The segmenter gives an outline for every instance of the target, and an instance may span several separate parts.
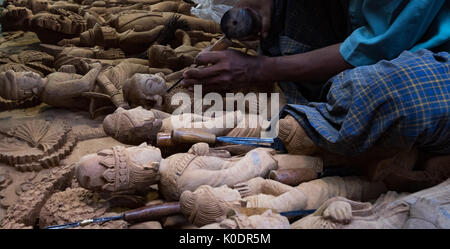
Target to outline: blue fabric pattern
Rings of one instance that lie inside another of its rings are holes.
[[[328,93],[326,103],[313,102],[301,105],[289,104],[282,112],[282,116],[289,114],[295,117],[315,143],[319,146],[329,151],[345,155],[353,155],[361,153],[376,145],[386,148],[394,148],[409,149],[413,147],[429,152],[440,153],[450,153],[450,55],[446,52],[436,53],[426,50],[420,50],[414,53],[405,51],[397,58],[391,61],[382,61],[373,65],[360,67],[342,72],[330,80],[331,87]]]

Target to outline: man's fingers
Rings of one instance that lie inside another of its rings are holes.
[[[221,88],[225,87],[226,88],[223,84],[230,82],[231,79],[229,74],[223,74],[223,69],[219,66],[212,66],[200,69],[196,68],[197,69],[191,69],[187,71],[183,74],[184,78],[183,82],[181,84],[184,86],[189,86],[197,84],[202,84],[205,86],[212,86]]]
[[[222,51],[205,51],[200,53],[199,53],[195,59],[195,64],[200,65],[216,64],[217,63],[224,57]]]
[[[188,70],[182,74],[185,79],[204,79],[213,77],[219,74],[222,70],[219,70],[219,68],[215,66],[208,66],[210,67],[200,68],[196,68]]]

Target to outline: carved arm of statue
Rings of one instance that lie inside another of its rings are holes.
[[[84,109],[87,107],[85,103],[78,100],[83,97],[82,94],[90,91],[94,88],[95,82],[101,70],[101,64],[94,64],[93,67],[86,75],[82,76],[76,74],[72,74],[60,72],[58,72],[48,75],[47,82],[41,96],[42,101],[50,105],[60,107],[72,108],[76,107]]]
[[[222,156],[211,156],[207,155],[201,156],[189,153],[183,153],[172,155],[163,161],[160,168],[161,180],[159,185],[161,193],[166,199],[177,200],[183,191],[189,190],[193,191],[200,186],[205,185],[216,187],[224,185],[232,186],[238,183],[260,176],[266,176],[270,170],[276,169],[277,165],[270,152],[265,149],[254,149],[242,157],[234,158],[225,158]],[[192,150],[200,150],[196,147],[203,147],[203,151],[210,147],[204,143],[193,145]]]
[[[241,111],[231,112],[214,118],[210,118],[195,114],[188,114],[172,115],[154,110],[146,110],[140,106],[133,109],[127,110],[119,108],[112,114],[108,115],[103,122],[105,132],[109,135],[124,143],[137,144],[149,141],[154,141],[158,132],[162,132],[169,133],[173,130],[179,128],[192,128],[192,129],[213,134],[217,136],[228,136],[257,137],[260,135],[261,127],[249,128],[249,115],[244,115]],[[150,128],[144,137],[133,133],[135,129],[144,130],[144,127],[153,127],[158,125],[158,129]],[[142,76],[135,75],[130,81],[136,80]],[[160,120],[152,126],[150,123],[156,122],[155,118]],[[146,76],[148,80],[153,76]],[[127,96],[127,92],[124,88],[125,96]],[[148,92],[154,92],[153,90]]]
[[[356,201],[374,199],[382,193],[386,191],[384,184],[379,182],[371,182],[359,177],[327,177],[303,183],[294,188],[272,180],[251,180],[247,182],[236,185],[236,189],[240,191],[247,201],[247,207],[260,207],[271,208],[281,212],[306,209],[313,209],[317,208],[329,198],[337,196],[342,196]]]
[[[210,185],[216,187],[224,185],[230,186],[259,176],[263,176],[267,175],[269,171],[276,168],[276,162],[268,151],[263,149],[257,149],[253,150],[243,157],[235,158],[231,158],[228,152],[215,150],[211,149],[206,143],[194,144],[188,153],[181,153],[173,155],[160,161],[159,172],[161,179],[159,183],[159,190],[166,200],[178,200],[182,192],[186,190],[194,190],[203,185]],[[116,190],[104,187],[105,181],[103,172],[107,169],[100,162],[102,154],[89,155],[82,159],[78,162],[77,177],[81,186],[88,189],[114,191]],[[142,187],[156,183],[138,175],[129,175],[129,182],[133,183],[127,187],[124,185],[118,189],[122,191],[135,191]],[[134,148],[138,151],[156,150],[141,146],[127,148],[127,151]],[[126,170],[134,165],[125,161],[119,166]],[[114,178],[109,177],[108,183],[117,184],[118,178]],[[147,161],[133,161],[142,167],[147,164]],[[122,162],[115,160],[117,167],[117,162]]]

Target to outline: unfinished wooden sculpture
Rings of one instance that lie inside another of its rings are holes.
[[[303,129],[294,118],[290,114],[288,116],[280,120],[279,127],[279,137],[283,142],[285,146],[289,153],[293,154],[306,155],[311,155],[319,151],[319,147],[311,140]]]
[[[224,185],[224,186],[214,188],[210,186],[204,185],[199,187],[196,191],[192,192],[188,190],[183,192],[180,198],[180,205],[181,211],[190,222],[195,225],[200,227],[212,229],[226,228],[233,229],[254,229],[258,228],[262,229],[275,228],[289,228],[289,222],[286,218],[272,212],[272,210],[264,208],[245,208],[245,202],[241,198],[239,192]]]
[[[9,70],[12,70],[16,72],[26,72],[31,71],[40,74],[41,76],[45,76],[56,71],[53,68],[54,57],[44,52],[32,50],[26,50],[16,54],[14,54],[7,57],[0,58],[0,72],[5,72]]]
[[[237,214],[230,217],[224,220],[219,223],[214,223],[201,227],[201,229],[290,229],[290,225],[287,218],[271,211],[272,210],[268,210],[263,213],[255,215],[248,216],[244,214]]]
[[[239,206],[240,193],[237,191],[224,186],[214,188],[207,185],[199,186],[194,192],[188,190],[183,192],[180,198],[180,207],[182,212],[191,223],[197,226],[202,226],[213,223],[222,221],[226,219],[233,209],[233,206]]]
[[[390,190],[401,192],[414,192],[431,187],[444,181],[450,176],[450,168],[446,166],[450,162],[450,158],[446,155],[433,155],[423,156],[425,161],[419,159],[418,150],[414,148],[407,150],[403,150],[384,148],[376,146],[368,151],[357,156],[351,157],[334,154],[320,148],[310,139],[301,126],[290,114],[279,122],[279,137],[283,142],[290,154],[309,155],[322,158],[326,169],[340,165],[345,165],[353,168],[366,176],[373,181],[382,181],[386,186]],[[425,156],[430,158],[425,160]]]
[[[143,10],[144,6],[142,3],[132,4],[134,5],[118,6],[110,6],[112,5],[104,2],[102,4],[99,0],[97,2],[87,6],[83,8],[82,12],[85,11],[85,13],[95,14],[103,19],[109,14],[114,14],[119,13],[123,11],[136,10]]]
[[[123,89],[124,99],[131,105],[129,106],[133,108],[137,107],[161,109],[163,105],[163,97],[167,90],[166,82],[165,82],[163,73],[151,74],[144,74],[136,73],[128,80],[124,83]]]
[[[448,180],[436,186],[413,194],[389,192],[381,196],[372,204],[368,202],[363,203],[346,199],[347,198],[339,197],[332,198],[327,201],[314,213],[293,223],[291,228],[300,229],[399,229],[403,228],[412,229],[434,229],[441,228],[448,229],[450,226],[450,219],[447,214],[450,209],[450,199],[449,191],[450,181]]]
[[[162,68],[169,68],[174,71],[178,71],[190,66],[194,64],[194,60],[196,56],[200,53],[202,49],[192,46],[191,40],[187,32],[183,30],[179,29],[175,31],[175,39],[172,40],[172,45],[165,45],[156,44],[151,46],[148,50],[148,56],[151,67]]]
[[[210,148],[208,144],[204,143],[199,143],[192,146],[188,153],[183,153],[175,154],[167,158],[160,161],[159,172],[160,176],[159,187],[159,191],[166,200],[178,200],[181,194],[187,190],[193,191],[203,185],[207,185],[217,187],[224,185],[232,186],[254,178],[267,176],[270,170],[278,169],[278,167],[295,168],[304,168],[313,167],[317,168],[320,163],[320,159],[312,160],[308,160],[296,158],[278,163],[279,158],[278,155],[273,155],[273,150],[260,148],[252,150],[244,156],[238,157],[231,157],[229,152]],[[81,185],[87,189],[104,190],[102,186],[106,183],[104,173],[106,169],[99,161],[103,154],[87,156],[79,162],[77,177]],[[149,186],[156,182],[143,178],[138,179],[136,175],[130,175],[129,179],[140,186]],[[132,192],[139,189],[133,185],[125,186],[119,190],[128,190]],[[129,147],[138,149],[143,146],[145,150],[157,150],[159,154],[159,149],[152,148],[142,145],[139,147]],[[119,180],[109,177],[111,184],[114,182],[118,185]],[[145,166],[147,162],[141,162],[141,167]],[[132,167],[125,162],[124,167]],[[299,162],[306,163],[301,166]],[[245,191],[244,186],[240,190]],[[291,162],[291,164],[286,164],[286,162]]]
[[[225,113],[221,116],[217,116],[213,118],[191,113],[187,113],[178,115],[174,115],[153,109],[147,110],[141,107],[137,107],[129,110],[118,108],[114,113],[109,115],[105,118],[103,123],[105,131],[107,134],[124,143],[131,144],[138,144],[144,142],[155,141],[158,132],[169,133],[178,128],[190,128],[188,130],[205,132],[219,136],[250,137],[259,137],[261,130],[259,123],[256,128],[250,128],[249,120],[253,118],[258,118],[257,116],[249,115],[245,115],[240,111]],[[144,133],[147,128],[148,132]]]
[[[114,113],[107,116],[106,117],[103,122],[103,126],[105,133],[124,143],[136,145],[145,142],[155,142],[156,134],[160,131],[162,124],[162,120],[171,116],[172,115],[156,110],[147,110],[141,107],[138,107],[130,110],[126,110],[122,108],[118,108]]]
[[[0,73],[0,85],[3,87],[0,90],[0,97],[9,100],[23,100],[37,95],[44,103],[58,107],[85,109],[89,109],[91,113],[95,116],[96,108],[101,108],[110,103],[115,107],[124,107],[128,108],[129,104],[134,105],[142,105],[146,107],[157,107],[162,105],[162,96],[165,92],[166,87],[165,82],[159,75],[143,74],[134,75],[137,73],[148,73],[152,70],[146,66],[124,62],[114,67],[110,67],[101,72],[101,68],[100,64],[93,64],[92,67],[84,76],[73,73],[57,72],[50,74],[45,78],[41,78],[38,74],[30,72],[17,72],[9,71]],[[91,103],[87,104],[81,99],[91,98]],[[98,99],[103,100],[103,104],[101,101],[94,102],[94,99]],[[84,62],[85,67],[89,69],[91,67]]]
[[[143,144],[139,146],[127,148],[119,146],[103,150],[95,154],[87,155],[80,159],[76,167],[76,176],[81,186],[87,189],[99,191],[121,193],[140,191],[144,191],[151,185],[157,183],[160,177],[159,170],[160,163],[162,159],[160,149]]]
[[[83,76],[77,74],[57,72],[50,74],[45,78],[40,77],[38,74],[31,72],[15,72],[11,70],[0,73],[0,85],[2,85],[2,89],[0,91],[0,96],[9,100],[22,100],[33,96],[37,96],[44,102],[50,105],[62,107],[74,108],[78,107],[81,108],[87,106],[79,101],[83,92],[88,92],[92,90],[94,86],[96,78],[100,71],[100,65],[96,65],[96,67],[89,71],[90,72]]]
[[[104,91],[115,106],[116,107],[125,107],[142,105],[148,108],[154,107],[157,108],[161,106],[162,99],[161,95],[165,94],[166,88],[165,81],[161,77],[162,74],[155,75],[151,75],[152,69],[146,66],[127,62],[123,62],[118,65],[113,67],[109,67],[102,72],[97,79],[98,85],[97,87],[98,91]]]
[[[106,50],[98,46],[91,48],[68,46],[60,46],[48,44],[40,44],[41,49],[54,56],[54,66],[57,71],[61,71],[61,67],[75,67],[76,73],[81,74],[87,73],[87,69],[83,62],[90,64],[93,64],[97,62],[101,63],[104,67],[113,66],[111,67],[117,66],[122,63],[127,63],[136,64],[144,66],[149,66],[148,60],[136,58],[126,58],[124,52],[119,48],[110,48]],[[171,69],[157,68],[149,68],[144,72],[151,74],[161,73],[166,74],[172,73]]]
[[[81,33],[87,30],[87,22],[83,17],[71,11],[60,8],[52,9],[52,12],[40,12],[34,15],[31,10],[30,10],[25,7],[17,7],[13,5],[8,5],[2,13],[1,23],[5,28],[5,30],[25,30],[29,29],[34,31],[42,42],[47,43],[55,44],[63,39],[69,39],[77,36]]]
[[[270,209],[279,212],[285,212],[309,209],[316,209],[330,198],[338,196],[344,196],[350,199],[357,200],[370,200],[376,198],[387,190],[382,183],[373,183],[357,177],[328,177],[304,183],[295,188],[278,182],[257,177],[246,182],[235,185],[233,190],[224,186],[218,189],[209,187],[202,186],[193,192],[189,191],[183,192],[180,198],[180,202],[183,214],[190,219],[191,222],[198,225],[204,225],[222,221],[230,211],[234,211],[240,207],[249,208]],[[214,207],[219,205],[221,209],[207,208],[205,207]]]
[[[164,1],[162,2],[146,6],[145,10],[146,9],[153,12],[166,12],[177,13],[187,15],[191,15],[191,7],[193,7],[194,6],[183,1]]]
[[[173,0],[169,1],[159,1],[156,0],[152,1],[109,1],[105,2],[101,1],[97,1],[90,3],[86,1],[82,2],[84,8],[79,11],[87,11],[94,12],[100,15],[104,15],[118,13],[129,10],[144,10],[156,12],[169,12],[190,15],[190,9],[192,5],[187,3],[183,1],[177,1]]]
[[[98,23],[93,28],[81,33],[79,37],[61,40],[58,44],[62,46],[70,44],[77,46],[88,47],[100,46],[106,49],[111,48],[121,48],[126,54],[136,54],[145,51],[150,45],[154,43],[163,29],[165,25],[160,25],[148,31],[137,32],[133,30],[128,30],[121,33],[117,33],[115,29],[108,26],[100,26]]]
[[[353,200],[371,200],[376,198],[387,190],[384,184],[380,182],[372,182],[360,177],[327,177],[303,183],[296,187],[292,187],[269,179],[255,178],[243,183],[235,185],[234,188],[238,190],[247,202],[247,207],[259,207],[270,208],[282,212],[297,210],[312,209],[317,208],[323,203],[331,197],[340,196],[347,197]]]
[[[66,1],[55,1],[55,2],[48,0],[8,0],[3,2],[5,6],[12,5],[19,7],[25,7],[31,10],[33,14],[39,13],[40,12],[49,11],[57,9],[63,9],[71,11],[77,13],[80,7],[80,5],[75,3],[71,3]]]
[[[178,200],[181,193],[185,190],[193,190],[202,185],[220,186],[225,184],[232,185],[257,176],[264,176],[272,169],[276,168],[276,161],[271,157],[269,152],[262,150],[255,150],[244,157],[240,158],[230,158],[229,152],[210,149],[208,145],[199,143],[193,146],[189,152],[174,155],[166,159],[161,160],[159,171],[161,178],[159,185],[159,190],[166,200]],[[105,182],[103,173],[106,169],[99,164],[92,154],[81,161],[77,170],[77,177],[81,185],[86,188],[99,190],[107,188],[99,186],[98,182],[102,183]],[[149,186],[155,183],[154,179],[152,181],[136,174],[133,175],[129,174],[129,181],[135,183],[128,186],[124,185],[120,190],[124,190],[135,191],[139,189],[135,186]],[[108,177],[112,184],[120,184],[119,179]],[[130,164],[124,163],[125,170],[132,167]],[[145,166],[147,162],[139,162],[141,168]],[[250,162],[256,165],[253,167],[247,167]],[[157,150],[159,154],[159,149],[151,148],[147,150]],[[84,181],[84,179],[92,179],[88,181]],[[137,149],[141,147],[130,147]],[[98,154],[97,157],[102,156],[102,154]],[[94,171],[99,173],[93,174]]]
[[[71,127],[66,123],[62,121],[54,121],[34,120],[12,128],[10,130],[2,132],[3,136],[0,142],[0,157],[1,161],[13,166],[21,171],[29,171],[58,166],[61,160],[70,154],[77,142],[77,138],[73,133]]]
[[[115,28],[117,32],[121,33],[130,30],[134,29],[135,32],[149,31],[160,25],[164,25],[171,18],[173,18],[173,13],[167,12],[161,12],[139,11],[134,11],[124,11],[118,14],[113,15],[112,14],[108,24],[112,27]],[[200,30],[209,33],[221,33],[220,26],[219,24],[213,21],[185,15],[180,14],[180,21],[185,21],[189,26],[193,30]]]
[[[81,74],[86,74],[86,69],[79,61],[86,61],[89,63],[94,63],[97,61],[103,64],[115,66],[126,60],[124,52],[119,48],[112,48],[105,50],[100,47],[89,48],[67,47],[62,47],[51,45],[42,45],[40,46],[50,50],[55,54],[54,68],[59,71],[64,66],[71,66],[75,67],[76,73]]]

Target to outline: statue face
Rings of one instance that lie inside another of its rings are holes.
[[[166,59],[170,58],[174,58],[177,57],[177,56],[174,50],[168,46],[165,46],[161,47],[160,53],[162,58],[166,58]]]
[[[42,84],[42,79],[40,75],[36,73],[32,72],[18,72],[17,74],[16,72],[17,78],[17,84],[23,87],[33,87],[38,86]]]
[[[125,98],[132,106],[141,106],[147,109],[153,108],[157,108],[162,106],[163,98],[166,92],[167,87],[164,79],[158,74],[154,75],[150,74],[136,74],[127,82],[127,86],[124,88]]]
[[[159,165],[162,159],[161,153],[159,149],[152,146],[149,146],[145,143],[139,146],[124,148],[119,146],[112,149],[106,149],[101,151],[96,154],[90,154],[82,157],[77,164],[75,173],[78,181],[82,187],[96,191],[107,191],[111,192],[127,190],[141,189],[157,182],[159,178]],[[118,183],[122,187],[116,188]]]
[[[104,131],[109,135],[124,143],[131,144],[139,144],[143,142],[149,141],[154,139],[162,126],[162,122],[160,119],[156,119],[154,113],[141,107],[138,107],[130,110],[126,110],[122,108],[118,108],[114,113],[109,115],[104,119],[103,124]]]
[[[148,53],[148,57],[150,58],[151,66],[160,68],[165,67],[167,66],[167,62],[168,60],[177,58],[177,55],[175,51],[169,46],[158,45],[155,45],[151,46]]]
[[[102,186],[106,184],[106,182],[103,177],[103,173],[105,172],[106,168],[100,164],[103,157],[96,154],[90,154],[81,158],[78,164],[77,164],[75,173],[78,181],[82,187],[88,189],[97,191],[102,189]]]
[[[135,77],[137,85],[142,92],[147,96],[150,97],[154,95],[164,95],[166,92],[166,86],[165,81],[160,75],[156,74],[155,75],[149,74],[136,74],[132,77]]]
[[[132,109],[126,110],[122,108],[118,111],[111,115],[124,116],[133,121],[134,125],[135,126],[139,126],[143,124],[146,120],[151,120],[149,119],[154,118],[154,113],[141,107],[137,107]]]
[[[44,86],[44,82],[40,75],[36,73],[32,72],[15,72],[10,70],[6,72],[0,73],[0,96],[7,99],[14,100],[19,100],[28,98],[39,94],[42,90]]]
[[[126,148],[127,156],[130,161],[136,164],[137,167],[142,167],[143,169],[147,168],[148,169],[154,169],[158,170],[159,168],[159,163],[161,162],[162,158],[160,149],[152,146],[149,146],[145,143],[139,146]]]

